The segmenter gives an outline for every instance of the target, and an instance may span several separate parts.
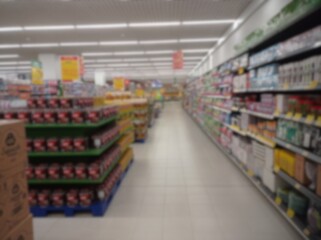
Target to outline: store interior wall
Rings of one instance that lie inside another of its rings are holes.
[[[199,68],[200,71],[195,71],[202,74],[208,71],[232,58],[236,56],[239,53],[233,47],[238,44],[244,40],[249,34],[258,28],[263,26],[272,18],[279,13],[281,9],[291,2],[291,0],[268,0],[263,2],[252,15],[249,16],[237,29],[213,52],[211,61],[210,56]],[[242,19],[242,16],[239,17]]]

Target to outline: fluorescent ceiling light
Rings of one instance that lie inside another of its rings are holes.
[[[149,55],[165,54],[171,54],[175,51],[171,50],[161,50],[157,51],[146,51],[146,54]]]
[[[134,45],[138,44],[138,41],[111,41],[109,42],[105,41],[107,42],[101,42],[98,44],[105,46],[110,46],[125,45]]]
[[[31,61],[22,61],[18,62],[19,65],[30,64],[31,64]]]
[[[86,65],[86,68],[93,68],[102,67],[106,67],[106,65],[104,64],[95,64],[91,65]]]
[[[171,63],[158,62],[154,62],[156,63],[153,63],[153,65],[162,66],[170,66],[173,64]]]
[[[126,63],[122,64],[110,64],[107,66],[114,67],[127,67],[130,65],[128,64],[124,64]]]
[[[16,66],[18,67],[14,66],[11,66],[7,67],[0,67],[0,70],[6,70],[21,69],[31,69],[31,66]]]
[[[186,53],[201,53],[206,52],[209,50],[207,49],[184,49],[183,52]]]
[[[132,63],[134,64],[130,64],[130,66],[140,67],[141,66],[149,66],[152,64],[150,63]]]
[[[115,56],[130,55],[144,55],[144,52],[142,51],[135,51],[131,52],[115,52],[114,54]]]
[[[23,29],[24,28],[17,26],[13,26],[15,27],[0,27],[0,32],[9,32],[22,31]]]
[[[148,62],[150,60],[147,58],[132,58],[128,59],[123,59],[124,62],[146,62],[144,61]]]
[[[21,47],[24,48],[40,48],[53,47],[57,47],[60,45],[57,43],[34,43],[32,44],[22,44]]]
[[[96,60],[85,60],[82,62],[87,63],[96,63],[98,61]]]
[[[55,25],[50,26],[25,26],[23,29],[27,31],[45,31],[49,30],[47,31],[56,30],[70,30],[75,28],[75,26],[71,25]]]
[[[20,56],[17,54],[0,54],[0,59],[6,59],[13,58],[17,58]]]
[[[114,53],[106,52],[90,52],[88,53],[82,53],[83,56],[112,56],[113,54]]]
[[[18,65],[29,65],[32,63],[29,61],[19,61],[21,62],[17,61],[11,61],[9,62],[0,62],[0,65],[3,66]]]
[[[191,43],[206,42],[212,42],[219,41],[219,38],[200,38],[198,39],[182,39],[178,41],[181,43]]]
[[[181,25],[181,22],[177,21],[173,21],[175,22],[154,22],[138,23],[129,23],[129,27],[162,27],[177,26]]]
[[[191,56],[187,57],[184,57],[184,60],[198,60],[204,58],[202,56],[196,57],[198,56],[193,57],[195,56]]]
[[[140,41],[140,44],[150,45],[163,44],[173,44],[178,42],[179,41],[174,39],[172,40],[156,40],[144,41]]]
[[[9,49],[20,48],[20,45],[18,44],[0,44],[0,49]]]
[[[172,61],[172,58],[170,57],[162,57],[158,58],[150,58],[151,61]]]
[[[76,28],[79,29],[107,29],[122,28],[126,28],[128,25],[125,23],[118,23],[116,24],[92,24],[80,25],[76,25]]]
[[[122,60],[120,59],[99,59],[98,58],[97,63],[113,63],[122,62]]]
[[[222,20],[212,20],[196,21],[184,21],[183,20],[182,25],[208,25],[225,24],[231,24],[235,22],[237,20],[229,19],[226,19]]]
[[[59,44],[60,46],[64,47],[83,46],[97,46],[98,44],[98,42],[63,42]]]

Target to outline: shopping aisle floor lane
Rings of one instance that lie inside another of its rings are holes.
[[[297,234],[239,171],[208,139],[182,109],[179,103],[167,103],[164,111],[150,132],[148,139],[145,144],[134,144],[135,162],[118,192],[105,216],[101,218],[93,218],[87,215],[67,219],[61,216],[57,216],[41,219],[35,219],[35,230],[36,240],[130,240],[271,240],[279,239],[286,240],[296,240],[301,239]]]

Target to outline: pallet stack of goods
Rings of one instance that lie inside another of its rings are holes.
[[[1,138],[0,145],[1,149],[0,158],[0,239],[5,240],[18,239],[33,240],[33,231],[32,218],[29,210],[28,195],[28,186],[25,171],[27,164],[27,158],[25,130],[23,122],[19,121],[12,121],[0,120],[0,134]]]
[[[321,61],[320,52],[321,26],[317,26],[307,31],[296,35],[288,39],[283,39],[280,35],[280,41],[270,46],[265,45],[244,53],[220,65],[203,76],[193,80],[186,86],[183,106],[209,137],[241,170],[299,232],[306,239],[319,239],[321,231],[321,103],[320,93],[321,89]]]
[[[148,134],[148,127],[149,123],[148,114],[149,104],[147,99],[132,99],[131,101],[134,106],[134,117],[135,137],[135,141],[138,142],[144,143],[147,138]]]
[[[61,212],[70,217],[79,212],[90,212],[95,216],[103,216],[107,208],[126,172],[121,166],[122,159],[128,155],[127,150],[124,145],[128,131],[133,130],[129,122],[117,122],[118,110],[116,106],[104,106],[104,98],[98,97],[67,97],[45,98],[28,98],[28,107],[17,111],[7,111],[1,116],[5,119],[19,119],[26,122],[27,135],[28,139],[26,144],[29,158],[29,165],[27,169],[27,175],[30,189],[29,194],[29,202],[33,216],[45,216],[52,212]]]

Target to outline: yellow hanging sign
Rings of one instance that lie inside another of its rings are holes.
[[[120,77],[116,78],[114,78],[113,81],[113,87],[115,91],[124,91],[125,89],[125,79]]]
[[[42,85],[44,84],[43,75],[42,67],[41,62],[37,61],[32,61],[32,84],[38,85]]]
[[[77,56],[61,56],[60,59],[61,77],[62,81],[75,81],[80,79],[80,58]]]

